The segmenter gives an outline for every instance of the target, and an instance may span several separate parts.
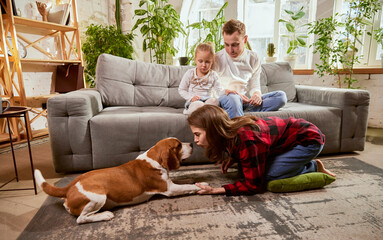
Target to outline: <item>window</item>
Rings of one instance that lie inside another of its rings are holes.
[[[381,54],[383,54],[383,49],[382,51],[383,46],[375,41],[372,41],[371,46],[370,54],[369,59],[369,64],[372,65],[381,65]],[[373,24],[373,29],[383,28],[383,21],[382,14],[382,10],[375,16]]]
[[[378,28],[383,27],[383,20],[381,16],[382,11],[381,10],[371,19],[367,19],[372,22],[372,26],[367,26],[363,31],[364,33],[360,40],[362,43],[357,42],[358,53],[357,54],[360,58],[360,63],[355,67],[362,67],[375,66],[380,65],[380,54],[383,53],[382,48],[372,37],[367,34],[367,32],[373,32],[373,30]],[[339,12],[343,14],[347,14],[350,10],[350,3],[346,0],[335,0],[334,13]]]
[[[212,21],[224,3],[224,0],[208,0],[206,1],[193,1],[190,12],[188,20],[190,25],[191,24],[196,22],[200,22],[204,19],[207,21]],[[191,30],[189,37],[189,41],[192,45],[198,41],[199,39],[203,39],[205,38],[207,34],[202,30],[194,29],[195,30]]]
[[[245,23],[249,42],[252,48],[259,56],[262,62],[267,55],[267,45],[271,42],[275,44],[277,61],[284,61],[283,59],[287,54],[288,43],[287,39],[282,37],[287,31],[284,24],[278,22],[279,18],[288,19],[284,10],[297,11],[303,6],[306,14],[301,20],[301,24],[305,24],[316,20],[317,0],[235,0],[242,9],[238,9],[238,12],[243,12],[243,15],[237,17]],[[181,11],[181,20],[185,26],[192,23],[201,21],[205,19],[209,21],[214,18],[220,7],[224,4],[225,0],[209,0],[205,1],[199,0],[184,0]],[[365,29],[365,33],[361,40],[362,42],[358,47],[358,53],[361,57],[361,66],[375,66],[380,65],[380,54],[383,53],[382,46],[378,45],[372,37],[367,34],[367,31],[373,32],[373,30],[383,26],[383,20],[381,11],[370,20],[374,24]],[[306,47],[297,49],[298,54],[295,68],[300,69],[310,69],[313,67],[312,58],[313,60],[312,48]],[[327,9],[332,12],[346,13],[349,9],[349,5],[348,0],[334,0],[333,9]],[[189,43],[191,47],[200,37],[204,37],[203,31],[194,30],[190,32]],[[309,46],[314,42],[314,35],[309,35],[307,27],[300,30],[299,34],[308,35],[306,41],[306,45]],[[182,36],[177,44],[180,50],[178,56],[184,55],[185,49],[184,37]]]
[[[185,27],[185,31],[187,31],[186,27],[190,24],[197,22],[201,22],[204,19],[210,21],[214,19],[220,8],[224,5],[225,1],[223,0],[184,0],[182,4],[180,18]],[[206,33],[203,32],[203,30],[191,29],[189,34],[188,45],[189,48],[195,44],[200,38],[203,39],[206,37]],[[176,43],[179,48],[178,56],[185,56],[186,45],[184,39],[185,41],[185,36],[181,36],[180,38],[176,40]]]
[[[248,0],[245,3],[244,21],[246,28],[249,43],[253,51],[257,52],[258,55],[262,61],[267,56],[266,51],[268,43],[274,42],[276,50],[278,53],[278,27],[275,23],[276,18],[278,18],[279,14],[276,14],[276,8],[279,8],[273,0],[266,1]]]
[[[250,44],[254,51],[256,51],[263,63],[264,59],[267,55],[267,46],[271,41],[275,45],[278,61],[283,61],[283,57],[287,55],[288,43],[287,39],[280,37],[287,32],[285,25],[278,22],[279,18],[288,19],[284,10],[297,11],[303,6],[306,14],[301,20],[300,25],[302,25],[315,20],[316,0],[245,0],[244,7],[244,22],[247,27],[247,33]],[[296,62],[295,68],[311,68],[312,62],[312,49],[308,48],[300,48],[296,50],[298,54]],[[308,28],[302,27],[298,33],[304,35],[308,35]],[[309,46],[313,40],[313,36],[310,36],[306,41],[306,45]]]

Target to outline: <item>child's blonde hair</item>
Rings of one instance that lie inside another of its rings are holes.
[[[195,52],[195,57],[197,56],[197,52],[200,51],[208,51],[213,60],[214,63],[214,55],[215,57],[214,47],[213,43],[209,42],[205,42],[207,43],[201,43],[196,47]]]

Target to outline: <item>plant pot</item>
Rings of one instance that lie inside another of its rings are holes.
[[[267,57],[269,56],[265,57],[265,62],[268,63],[276,62],[277,58],[278,57]]]
[[[380,54],[381,60],[381,66],[383,69],[383,53]]]
[[[179,57],[180,66],[181,65],[188,65],[188,57]]]
[[[296,68],[295,67],[296,57],[295,55],[287,55],[289,56],[285,56],[284,59],[285,61],[289,63],[292,69]]]

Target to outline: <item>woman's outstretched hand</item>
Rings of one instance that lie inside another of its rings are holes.
[[[202,189],[197,192],[197,193],[202,195],[211,194],[221,194],[225,193],[225,189],[223,187],[219,188],[214,188],[210,186],[205,183],[196,183],[195,185],[200,188]]]

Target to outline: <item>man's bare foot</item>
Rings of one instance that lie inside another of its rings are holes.
[[[320,172],[322,172],[334,177],[336,177],[336,174],[326,169],[323,164],[319,159],[315,159],[315,160],[317,164],[317,169],[318,167],[317,171]]]

